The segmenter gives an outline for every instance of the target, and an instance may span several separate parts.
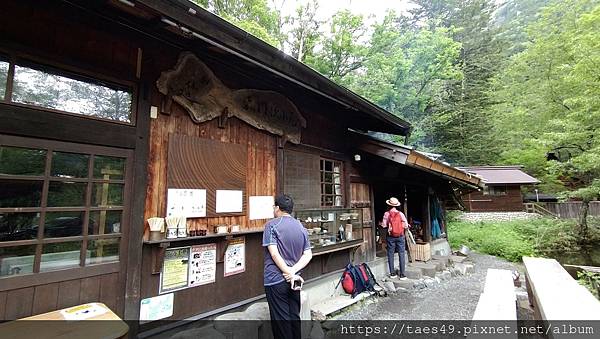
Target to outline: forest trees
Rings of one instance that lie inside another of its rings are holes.
[[[588,201],[600,198],[600,61],[600,5],[597,1],[585,0],[569,0],[558,2],[542,10],[540,17],[527,28],[529,43],[521,53],[515,55],[506,69],[497,76],[494,89],[497,102],[494,108],[495,123],[498,133],[497,139],[503,146],[502,161],[523,164],[543,181],[543,186],[547,191],[562,192],[565,197],[577,198],[583,201],[580,220],[582,239],[586,238]]]

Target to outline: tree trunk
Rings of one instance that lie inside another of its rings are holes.
[[[581,232],[579,240],[579,243],[582,244],[586,243],[588,239],[588,228],[587,219],[589,208],[589,203],[590,201],[586,199],[582,200],[582,205],[579,212],[579,219],[578,221]]]

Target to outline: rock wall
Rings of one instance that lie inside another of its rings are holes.
[[[472,212],[468,213],[464,213],[460,215],[459,219],[463,221],[477,222],[480,221],[505,221],[522,220],[526,220],[539,218],[542,216],[536,213],[516,212]]]

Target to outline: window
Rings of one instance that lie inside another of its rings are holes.
[[[340,161],[336,161],[324,159],[320,159],[321,190],[321,206],[326,207],[338,207],[343,206],[342,197],[342,183],[341,179],[342,173],[342,165]]]
[[[8,87],[12,89],[7,98],[9,102],[40,107],[53,110],[87,116],[119,122],[132,123],[132,91],[124,87],[108,84],[82,77],[48,69],[39,65],[28,63],[19,63],[14,65],[14,75],[9,79],[9,63],[0,60],[0,98],[4,99]],[[12,86],[7,85],[12,82]]]
[[[8,72],[9,68],[9,63],[5,61],[0,58],[0,101],[4,100],[5,95],[6,91]]]
[[[500,196],[505,195],[507,194],[507,190],[506,186],[485,186],[483,190],[483,195]]]
[[[126,159],[126,154],[91,148],[83,152],[75,145],[70,148],[58,147],[50,142],[48,147],[30,147],[44,142],[28,143],[24,145],[17,143],[7,144],[0,138],[0,277],[51,271],[119,261],[119,251],[123,229]]]

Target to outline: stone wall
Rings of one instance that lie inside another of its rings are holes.
[[[478,221],[505,221],[522,220],[526,220],[539,218],[542,216],[536,213],[516,212],[471,212],[467,213],[464,213],[459,216],[459,219],[463,221],[477,222]]]

